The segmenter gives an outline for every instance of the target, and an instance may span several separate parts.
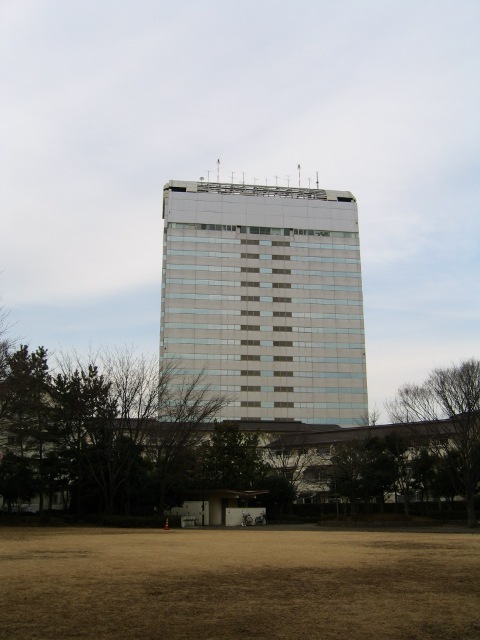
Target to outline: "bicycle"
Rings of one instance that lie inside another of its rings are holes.
[[[259,515],[260,516],[255,517],[255,525],[267,525],[266,512],[264,512]]]
[[[252,526],[253,524],[253,519],[249,512],[243,511],[242,512],[242,526],[246,527],[247,526]]]

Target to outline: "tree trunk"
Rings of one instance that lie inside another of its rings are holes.
[[[466,493],[465,499],[467,511],[467,521],[468,527],[473,528],[477,526],[475,510],[475,495],[473,491],[471,493],[470,491]]]
[[[43,446],[40,442],[39,455],[39,465],[38,469],[39,485],[39,512],[41,516],[44,511],[44,480],[43,473],[44,475],[43,462]]]
[[[125,498],[124,507],[123,511],[125,516],[131,516],[132,496],[132,485],[131,481],[132,465],[131,461],[128,461],[125,469],[124,476]]]
[[[164,515],[165,508],[166,486],[166,479],[164,475],[160,479],[159,488],[159,492],[157,504],[158,504],[158,512],[160,516]]]
[[[357,501],[355,493],[351,493],[350,508],[350,512],[351,516],[356,516],[358,512],[358,510]]]

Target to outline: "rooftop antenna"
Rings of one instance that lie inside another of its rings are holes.
[[[242,174],[242,184],[245,185],[245,172],[241,172]]]
[[[308,187],[310,190],[311,186],[311,180],[312,179],[308,178]]]
[[[234,173],[232,170],[231,177],[231,182],[233,186],[234,180]]]
[[[298,186],[300,189],[301,183],[301,168],[300,164],[297,165],[298,175]]]
[[[209,184],[210,180],[209,175],[210,175],[210,171],[208,169],[207,174],[207,181]]]
[[[280,176],[276,175],[274,176],[275,178],[275,186],[278,187],[278,177]]]
[[[219,177],[220,175],[220,159],[217,159],[217,183],[221,182],[220,181]]]
[[[318,170],[316,173],[316,185],[318,191],[319,188],[318,174]]]

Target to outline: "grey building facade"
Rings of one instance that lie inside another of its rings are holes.
[[[357,204],[351,192],[184,181],[171,181],[164,186],[164,223],[160,346],[162,359],[173,359],[185,373],[196,374],[206,367],[208,382],[214,391],[226,393],[234,399],[218,418],[250,420],[294,419],[309,423],[337,424],[344,427],[355,426],[368,411],[363,306]]]

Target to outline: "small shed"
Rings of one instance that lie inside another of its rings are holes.
[[[196,526],[209,525],[218,526],[227,525],[227,510],[234,509],[245,506],[257,498],[257,496],[268,494],[269,490],[248,490],[244,491],[224,489],[218,489],[214,490],[204,490],[200,501],[197,494],[192,500],[184,502],[181,507],[175,507],[170,510],[169,514],[173,515],[188,516],[195,516],[195,522]]]

